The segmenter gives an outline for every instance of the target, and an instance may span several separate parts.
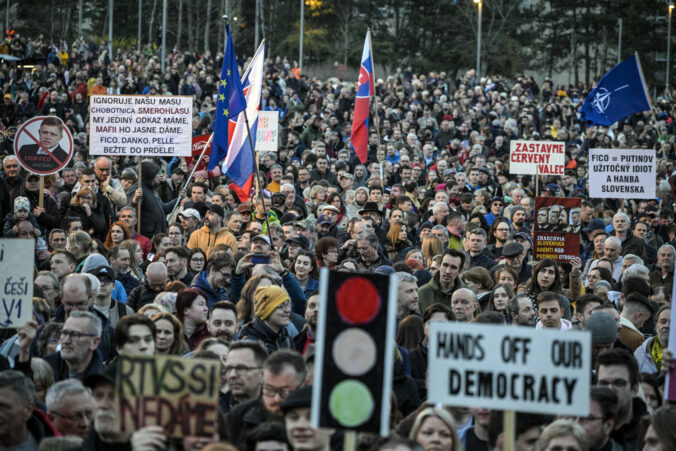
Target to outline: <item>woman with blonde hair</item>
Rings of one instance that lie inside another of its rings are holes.
[[[564,449],[570,451],[588,451],[589,438],[584,428],[574,421],[567,419],[559,419],[549,424],[542,432],[537,442],[537,451],[552,451]]]
[[[72,254],[75,258],[77,263],[76,268],[74,272],[77,273],[81,272],[82,267],[86,258],[91,254],[96,252],[96,244],[88,233],[80,230],[72,233],[67,237],[66,244],[66,250]]]
[[[83,230],[88,232],[93,237],[105,240],[108,229],[108,224],[103,212],[98,210],[97,197],[95,191],[91,188],[86,186],[81,188],[75,195],[66,213],[65,217],[71,218],[75,217],[80,218]]]
[[[450,413],[443,409],[432,407],[426,407],[417,414],[409,435],[410,439],[414,440],[422,446],[425,451],[461,451],[461,445],[454,421]]]
[[[155,315],[152,320],[156,327],[157,332],[156,337],[156,350],[158,354],[177,355],[184,355],[190,350],[184,339],[181,324],[177,317],[170,313],[164,312],[160,312]]]
[[[442,255],[445,251],[443,244],[440,239],[436,236],[430,235],[423,239],[421,248],[426,268],[432,266],[433,258],[438,255]]]

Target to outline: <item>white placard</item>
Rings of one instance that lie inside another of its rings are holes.
[[[656,153],[654,149],[589,149],[589,182],[590,198],[648,199],[656,197]]]
[[[277,111],[260,111],[258,115],[256,131],[256,136],[255,151],[267,151],[278,152],[278,121],[279,117]]]
[[[18,328],[32,319],[33,305],[33,278],[35,243],[34,239],[25,239],[12,238],[8,239],[0,239],[0,286],[2,302],[0,309],[0,328]]]
[[[486,324],[474,324],[455,322],[431,322],[429,335],[428,401],[432,403],[524,412],[587,416],[589,411],[589,395],[591,375],[591,334],[587,331],[564,331]]]
[[[192,96],[143,96],[121,95],[92,95],[90,101],[90,154],[114,156],[118,155],[155,157],[174,156],[191,156],[192,138]]]
[[[512,140],[510,143],[510,163],[509,168],[510,174],[554,175],[563,175],[565,162],[565,146],[564,142]]]

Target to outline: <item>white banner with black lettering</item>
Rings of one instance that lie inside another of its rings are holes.
[[[191,156],[192,138],[192,96],[92,95],[90,101],[90,155],[117,155],[153,157],[176,156]]]
[[[647,199],[656,198],[656,153],[654,149],[589,149],[589,190],[591,198]]]
[[[524,412],[586,416],[589,412],[589,394],[591,378],[591,334],[586,331],[565,331],[485,324],[474,324],[455,322],[431,322],[429,334],[428,402],[459,406],[477,407]]]

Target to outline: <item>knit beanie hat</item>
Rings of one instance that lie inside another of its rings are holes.
[[[272,285],[273,286],[260,287],[256,289],[254,297],[254,312],[255,316],[262,320],[267,319],[274,310],[286,301],[290,299],[286,291],[282,288],[278,286]]]
[[[16,213],[22,210],[26,210],[26,211],[30,212],[30,203],[29,201],[26,197],[20,196],[15,199],[14,206],[14,212]]]
[[[585,323],[585,329],[590,331],[592,335],[592,344],[596,345],[599,344],[605,344],[614,343],[617,339],[617,324],[614,318],[610,314],[603,312],[595,312]]]

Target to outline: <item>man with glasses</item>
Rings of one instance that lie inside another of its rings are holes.
[[[268,357],[263,365],[262,394],[260,398],[234,407],[227,416],[227,423],[230,429],[230,438],[231,442],[242,449],[243,442],[248,433],[261,423],[278,417],[281,405],[290,394],[301,386],[306,377],[307,368],[304,359],[297,351],[284,349],[275,352]]]
[[[50,387],[46,394],[45,401],[47,409],[47,416],[61,434],[65,436],[72,435],[84,438],[91,424],[93,413],[93,399],[91,394],[87,388],[77,379],[67,379],[56,383]]]
[[[227,413],[237,405],[248,403],[259,399],[261,393],[263,364],[268,355],[263,345],[257,341],[245,340],[240,340],[232,343],[227,354],[224,368],[228,391],[219,397],[219,406],[223,412]]]
[[[294,347],[286,327],[290,321],[292,306],[289,296],[285,289],[278,286],[272,285],[265,287],[261,287],[256,290],[254,297],[254,311],[255,319],[241,330],[239,339],[248,339],[260,341],[270,353],[281,349]]]
[[[597,360],[596,374],[597,378],[597,385],[608,387],[614,391],[618,399],[618,413],[616,423],[611,436],[617,443],[626,449],[639,449],[638,442],[640,438],[640,418],[647,413],[647,408],[644,402],[638,397],[639,383],[638,378],[639,374],[637,362],[629,352],[620,348],[615,348],[600,354]]]
[[[583,427],[587,433],[589,440],[589,451],[614,450],[621,448],[610,436],[615,426],[618,410],[618,399],[616,394],[610,388],[595,386],[591,388],[589,414],[585,417],[578,417],[574,420]]]
[[[107,317],[112,327],[115,328],[120,319],[125,316],[135,313],[130,307],[112,298],[112,293],[115,287],[115,274],[111,267],[107,266],[99,266],[87,272],[96,276],[100,283],[100,289],[94,298],[93,308]]]
[[[108,158],[103,156],[96,159],[94,167],[95,174],[98,181],[98,187],[100,191],[115,207],[120,208],[127,204],[127,197],[119,180],[112,178],[111,169],[111,160]]]
[[[502,255],[504,258],[505,264],[512,268],[517,274],[517,285],[525,283],[530,279],[532,272],[532,266],[525,262],[526,256],[526,251],[523,245],[518,242],[514,241],[506,244],[502,251]]]
[[[102,322],[93,312],[77,310],[71,312],[66,320],[61,332],[60,341],[61,348],[59,352],[45,356],[44,359],[51,365],[56,381],[72,378],[81,380],[88,374],[102,371],[104,366],[102,355],[97,350],[101,342]]]
[[[229,300],[229,293],[232,275],[232,271],[235,266],[235,260],[228,252],[220,251],[207,260],[206,269],[198,274],[194,277],[190,286],[201,290],[206,294],[208,307],[210,308],[217,302],[223,300]]]

